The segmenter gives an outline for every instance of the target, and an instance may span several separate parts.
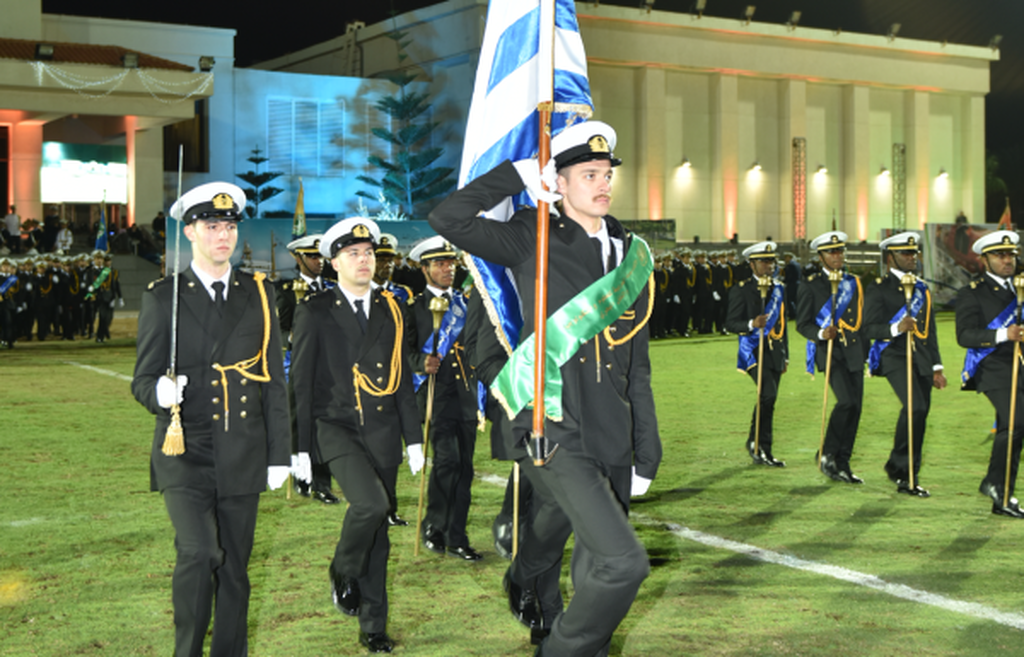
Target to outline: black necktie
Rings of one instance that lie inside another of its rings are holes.
[[[598,262],[599,262],[603,270],[605,266],[605,261],[603,253],[603,247],[601,241],[595,237],[591,238],[592,245],[596,254]]]
[[[217,281],[211,284],[214,291],[214,301],[217,312],[222,315],[225,301],[223,293],[226,285],[221,281]]]
[[[320,288],[317,280],[313,280],[308,286],[309,292],[313,294],[319,292]]]
[[[358,322],[362,333],[365,334],[367,329],[368,320],[363,307],[363,299],[356,299],[354,302],[356,310],[355,312],[357,321]]]

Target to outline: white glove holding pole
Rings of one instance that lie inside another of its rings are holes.
[[[538,160],[534,159],[526,159],[512,163],[523,183],[529,196],[536,202],[543,201],[551,204],[562,198],[559,194],[543,189],[541,172]],[[553,159],[548,161],[552,172],[554,171]],[[545,175],[549,175],[548,167],[545,167]],[[547,181],[550,186],[552,181]]]
[[[291,457],[291,472],[296,479],[307,483],[311,483],[312,477],[310,455],[306,452],[301,452]]]
[[[636,497],[644,495],[648,490],[652,482],[652,480],[637,475],[635,465],[632,469],[631,493],[631,497]]]
[[[175,380],[166,375],[159,377],[156,386],[156,396],[158,405],[163,408],[168,408],[176,404],[180,405],[183,400],[183,391],[188,382],[188,377],[185,375],[178,375]]]
[[[276,490],[282,486],[287,479],[290,472],[290,466],[268,466],[268,474],[267,485],[272,490]]]
[[[408,462],[412,475],[415,475],[421,471],[425,463],[425,459],[422,444],[414,444],[408,446],[407,451]]]

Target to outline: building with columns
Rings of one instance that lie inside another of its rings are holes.
[[[989,64],[999,57],[994,49],[579,2],[576,8],[587,56],[596,117],[613,125],[620,136],[616,152],[625,162],[616,174],[615,213],[623,219],[675,219],[677,239],[719,242],[736,236],[745,243],[770,237],[784,241],[813,236],[835,225],[857,239],[875,241],[883,229],[899,226],[918,229],[928,222],[951,222],[960,210],[973,217],[984,217],[984,101],[989,88]],[[269,70],[367,77],[410,66],[431,83],[435,120],[443,124],[436,137],[447,147],[448,165],[456,167],[486,18],[487,0],[449,0],[372,26],[353,25],[340,37],[258,65]],[[388,32],[397,28],[409,33],[408,58],[401,62]]]
[[[123,213],[122,224],[151,218],[165,206],[163,126],[194,120],[197,107],[214,94],[214,73],[198,71],[196,51],[212,56],[231,52],[234,31],[42,14],[40,1],[0,0],[4,20],[0,22],[0,139],[7,148],[0,148],[0,197],[16,205],[21,218],[44,218],[44,205],[63,205],[64,211],[93,208],[106,197],[113,217]]]

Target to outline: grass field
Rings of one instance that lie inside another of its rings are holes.
[[[899,406],[885,379],[869,379],[853,467],[867,482],[858,488],[828,481],[815,470],[823,377],[809,378],[798,361],[783,379],[776,413],[774,454],[789,463],[785,470],[752,466],[743,447],[754,397],[754,384],[735,370],[735,338],[668,340],[652,344],[654,383],[665,456],[649,495],[634,501],[635,524],[654,567],[612,643],[615,655],[1014,655],[1023,653],[1024,591],[1021,550],[1024,523],[991,515],[989,502],[975,491],[988,462],[993,411],[984,397],[957,389],[963,351],[955,345],[952,316],[940,315],[938,327],[950,387],[933,395],[920,482],[933,493],[928,500],[898,495],[883,471]],[[148,492],[148,453],[153,421],[128,392],[135,348],[126,327],[110,343],[26,343],[0,355],[0,501],[0,655],[169,655],[173,644],[170,586],[173,534],[159,495]],[[404,655],[532,655],[527,633],[507,612],[499,581],[507,564],[493,552],[489,528],[504,491],[492,480],[507,476],[508,465],[490,460],[486,440],[480,439],[469,534],[486,559],[471,565],[426,553],[414,559],[412,528],[392,528],[390,632]],[[361,655],[355,622],[332,609],[326,574],[344,509],[284,496],[283,490],[264,494],[251,566],[250,654],[254,657]],[[400,514],[414,519],[418,480],[402,470],[399,483]],[[790,344],[802,362],[803,340]]]

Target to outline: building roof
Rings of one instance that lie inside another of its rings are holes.
[[[122,67],[122,55],[134,52],[121,46],[55,42],[40,40],[32,40],[5,38],[0,38],[0,59],[15,59],[32,61],[36,59],[35,52],[37,43],[47,43],[54,46],[54,55],[49,61],[62,63],[89,64]],[[144,53],[137,53],[139,60],[138,64],[140,68],[152,68],[192,72],[193,67]]]

